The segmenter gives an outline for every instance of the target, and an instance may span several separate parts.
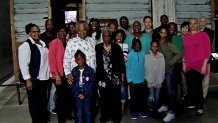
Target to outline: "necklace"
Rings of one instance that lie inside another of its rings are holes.
[[[111,45],[107,46],[104,44],[103,46],[106,51],[109,52],[111,49]]]

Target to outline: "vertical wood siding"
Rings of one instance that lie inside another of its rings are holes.
[[[86,0],[86,18],[88,22],[89,20],[89,19],[93,17],[97,18],[111,19],[115,19],[120,20],[118,19],[122,16],[127,16],[130,22],[129,24],[132,25],[133,21],[136,20],[142,22],[142,19],[147,15],[151,15],[151,0]]]
[[[44,23],[46,19],[42,19],[45,18],[48,16],[48,0],[14,0],[14,9],[15,13],[14,17],[15,25],[16,39],[18,42],[22,42],[26,40],[28,36],[27,35],[25,32],[25,25],[29,23],[33,23],[39,26],[42,33],[44,30]]]
[[[179,25],[184,21],[188,21],[192,18],[198,18],[202,16],[205,16],[208,20],[208,26],[211,27],[211,11],[210,0],[176,0],[176,12],[177,22]]]

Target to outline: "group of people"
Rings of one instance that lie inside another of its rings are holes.
[[[203,115],[204,111],[203,105],[208,90],[209,76],[209,66],[211,47],[211,43],[214,37],[213,31],[206,27],[206,18],[194,19],[181,24],[181,34],[177,30],[177,24],[173,22],[168,23],[168,18],[165,14],[160,17],[161,25],[153,30],[153,22],[151,16],[145,16],[143,20],[144,24],[144,31],[139,21],[134,21],[131,29],[127,16],[122,16],[119,20],[119,24],[116,22],[109,24],[109,28],[100,28],[100,21],[96,18],[91,18],[88,24],[86,21],[71,22],[67,25],[58,25],[54,31],[53,20],[49,19],[45,21],[45,25],[46,31],[40,35],[40,28],[35,24],[27,24],[25,28],[29,38],[18,49],[19,66],[27,89],[29,110],[33,123],[49,123],[49,108],[53,95],[49,93],[55,86],[56,90],[56,100],[53,108],[56,109],[59,123],[65,123],[67,119],[72,119],[72,109],[75,118],[75,122],[80,123],[86,122],[87,123],[96,122],[95,118],[100,108],[100,122],[105,123],[110,120],[116,123],[122,122],[122,114],[125,114],[127,101],[130,107],[131,119],[136,120],[140,116],[144,118],[153,113],[166,113],[162,121],[167,122],[174,120],[178,107],[177,101],[184,104],[189,108],[195,107],[197,116]]]

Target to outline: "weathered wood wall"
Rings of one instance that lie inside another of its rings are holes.
[[[132,25],[133,21],[136,20],[137,20],[141,22],[145,15],[151,15],[151,0],[86,0],[86,19],[89,21],[90,18],[94,17],[98,18],[111,19],[118,19],[118,21],[121,16],[127,16],[129,20],[131,25]]]
[[[176,0],[176,11],[177,23],[180,25],[183,21],[187,21],[192,18],[198,18],[202,16],[205,16],[208,20],[208,26],[211,27],[211,9],[210,0]]]
[[[42,32],[43,32],[44,28],[44,24],[45,20],[48,16],[48,0],[14,0],[14,19],[15,25],[16,41],[21,42],[25,41],[27,38],[27,36],[25,32],[25,25],[29,23],[34,23],[39,26]]]

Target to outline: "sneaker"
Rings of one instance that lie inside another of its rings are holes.
[[[133,112],[131,112],[131,119],[133,120],[137,120],[138,118],[137,117],[137,113]]]
[[[197,106],[193,105],[191,105],[186,108],[190,109],[193,109]]]
[[[57,113],[57,110],[56,109],[53,109],[49,111],[54,115],[58,114]]]
[[[147,113],[143,112],[139,113],[139,114],[142,118],[146,118],[147,117]]]
[[[159,113],[168,111],[168,107],[163,105],[164,106],[161,106],[158,110]]]
[[[172,121],[175,117],[176,116],[172,113],[170,113],[168,112],[166,116],[163,120],[164,122],[168,122]]]

